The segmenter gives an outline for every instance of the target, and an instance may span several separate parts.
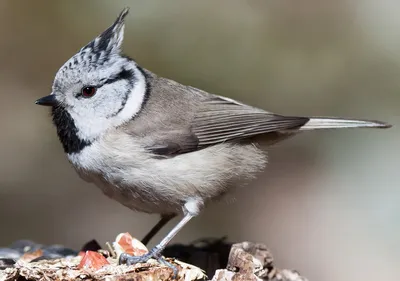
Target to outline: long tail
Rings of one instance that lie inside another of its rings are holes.
[[[354,119],[349,119],[333,117],[310,117],[309,121],[296,130],[304,131],[308,130],[325,129],[349,128],[389,128],[393,125],[383,122],[379,121],[366,120]]]

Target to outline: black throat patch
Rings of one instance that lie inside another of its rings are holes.
[[[60,105],[52,106],[52,114],[53,122],[57,129],[57,133],[60,140],[63,146],[65,153],[70,154],[77,153],[87,146],[88,146],[92,143],[79,138],[77,134],[78,131],[75,125],[74,121],[69,113],[65,109],[65,108]]]

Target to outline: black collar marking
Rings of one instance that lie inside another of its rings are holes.
[[[78,130],[75,125],[74,120],[64,107],[60,105],[52,106],[52,111],[53,123],[56,125],[58,137],[63,146],[65,153],[70,154],[77,153],[87,146],[91,145],[91,142],[86,141],[79,138],[77,134]]]

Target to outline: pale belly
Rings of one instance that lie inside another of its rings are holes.
[[[94,184],[108,197],[118,202],[132,210],[146,213],[169,214],[178,214],[182,213],[182,208],[184,204],[184,201],[166,200],[157,196],[157,193],[151,192],[151,190],[133,186],[117,186],[106,181],[100,176],[93,175],[89,177],[78,172],[79,175],[86,181]]]
[[[198,198],[204,203],[219,198],[234,186],[241,186],[254,177],[256,173],[262,170],[266,164],[265,155],[260,150],[251,144],[247,145],[221,144],[191,153],[188,153],[165,159],[157,159],[146,153],[134,147],[132,143],[125,142],[119,144],[114,142],[98,143],[86,148],[78,155],[68,155],[69,159],[81,177],[85,180],[93,183],[101,189],[104,194],[131,209],[148,213],[171,214],[180,214],[185,203],[194,198]],[[123,147],[122,152],[114,147]],[[125,151],[134,151],[135,153],[125,153]],[[132,144],[131,148],[127,147],[127,145]]]

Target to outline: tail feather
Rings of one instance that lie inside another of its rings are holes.
[[[297,130],[303,131],[310,130],[325,129],[348,128],[389,128],[392,126],[387,123],[379,121],[367,120],[354,119],[350,119],[331,117],[310,117],[309,121]]]

